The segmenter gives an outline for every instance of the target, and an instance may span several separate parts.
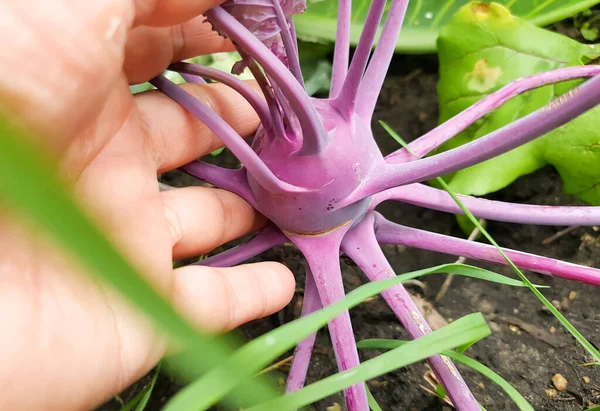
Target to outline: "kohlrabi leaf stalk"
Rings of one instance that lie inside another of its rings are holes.
[[[241,196],[272,222],[246,244],[199,262],[204,265],[227,266],[238,264],[284,242],[293,242],[308,260],[303,316],[333,303],[344,296],[339,256],[344,253],[358,264],[370,280],[376,281],[395,275],[378,243],[399,244],[503,264],[505,260],[494,247],[399,225],[386,220],[375,212],[376,205],[388,200],[404,202],[456,214],[463,213],[448,193],[423,185],[419,182],[477,164],[526,143],[564,124],[600,103],[600,69],[593,67],[566,68],[521,79],[495,92],[409,145],[410,151],[402,148],[384,159],[374,140],[370,123],[404,18],[409,0],[392,0],[377,47],[371,52],[386,5],[386,0],[373,0],[353,60],[349,62],[351,0],[339,0],[339,17],[330,97],[323,99],[310,98],[304,90],[292,17],[306,8],[304,0],[228,0],[206,13],[206,17],[216,31],[231,39],[242,57],[235,70],[250,67],[267,100],[262,100],[252,89],[231,75],[208,68],[179,63],[169,69],[185,74],[188,81],[198,82],[202,78],[227,84],[246,98],[258,114],[262,124],[250,145],[216,114],[181,88],[160,76],[152,81],[155,86],[178,102],[210,128],[243,164],[239,170],[229,170],[197,161],[182,167],[185,172]],[[421,158],[512,97],[531,89],[560,81],[593,77],[542,109],[466,145],[426,158]],[[557,207],[511,204],[461,196],[462,201],[478,218],[528,224],[571,225],[600,225],[600,207]],[[517,266],[547,275],[600,285],[600,270],[506,249],[507,254]],[[434,356],[428,360],[455,407],[461,411],[478,411],[480,407],[450,359],[444,356]],[[413,339],[428,334],[431,329],[401,284],[382,293],[384,298]],[[348,312],[332,320],[329,328],[339,368],[345,371],[358,365],[359,359]],[[304,383],[314,341],[314,334],[299,343],[288,380],[288,392],[300,389]],[[345,390],[348,411],[368,411],[367,397],[363,383]]]

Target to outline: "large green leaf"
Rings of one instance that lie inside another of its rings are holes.
[[[493,4],[477,11],[468,6],[463,7],[441,32],[438,42],[440,62],[440,81],[438,87],[440,106],[440,122],[444,122],[487,95],[518,78],[563,67],[578,65],[596,58],[600,55],[594,46],[581,44],[564,36],[537,27],[513,16],[503,7]],[[530,173],[548,164],[554,165],[562,175],[565,192],[579,197],[593,204],[600,204],[600,109],[596,108],[558,129],[527,144],[495,158],[453,174],[449,185],[454,191],[466,194],[482,195],[503,188],[520,176]],[[484,117],[440,148],[441,152],[480,137],[538,109],[575,86],[577,81],[543,87],[518,96]]]
[[[436,41],[439,31],[461,7],[467,4],[470,0],[410,0],[404,26],[397,45],[397,51],[418,53],[427,52],[434,52],[436,48]],[[542,26],[558,21],[599,4],[600,0],[500,0],[497,2],[509,8],[515,15],[523,17],[534,24]],[[307,0],[307,11],[295,18],[298,35],[306,40],[331,42],[335,40],[335,36],[337,21],[337,0]],[[362,25],[366,16],[371,0],[353,0],[352,25],[352,43],[356,44],[362,30]]]

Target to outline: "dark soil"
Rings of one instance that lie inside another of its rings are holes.
[[[513,385],[538,410],[559,411],[578,411],[587,409],[591,404],[600,404],[600,369],[583,365],[591,358],[561,327],[557,321],[528,290],[457,277],[445,297],[433,306],[449,321],[473,312],[482,312],[494,333],[468,350],[468,354],[493,369]],[[437,64],[436,59],[406,57],[397,59],[380,98],[375,120],[384,120],[404,138],[411,139],[433,128],[437,122],[436,76]],[[564,227],[543,227],[489,222],[488,229],[497,241],[504,246],[586,265],[600,267],[600,236],[596,227],[578,228],[547,245],[541,243]],[[449,406],[424,390],[426,365],[420,363],[370,381],[369,386],[383,410],[451,410]],[[600,345],[600,314],[599,291],[594,287],[528,273],[534,283],[552,286],[543,292],[551,300],[563,301],[563,313],[590,342]],[[501,200],[537,204],[576,204],[577,200],[561,195],[561,180],[553,169],[547,168],[522,178],[508,188],[490,197]],[[361,305],[351,312],[357,340],[368,338],[409,338],[382,299],[377,298]],[[398,203],[385,203],[379,210],[391,220],[441,233],[464,237],[453,216]],[[454,261],[455,257],[419,250],[386,245],[385,251],[397,273]],[[460,367],[475,396],[489,411],[512,410],[517,408],[495,384],[470,370]],[[328,335],[323,329],[319,334],[310,370],[309,383],[336,372],[335,361]],[[279,324],[298,317],[301,305],[300,291],[284,311],[273,317],[253,322],[241,328],[248,339],[263,334]],[[297,277],[299,291],[303,289],[305,262],[298,251],[289,245],[266,252],[260,259],[280,261],[292,269]],[[147,409],[158,410],[178,389],[178,385],[162,375]],[[347,291],[365,282],[365,278],[353,264],[343,258],[342,264]],[[445,278],[441,275],[424,278],[425,289],[416,288],[410,289],[432,302]],[[375,123],[374,128],[377,140],[384,154],[393,151],[398,145]],[[552,375],[561,374],[569,381],[565,392],[550,392]],[[313,405],[315,410],[326,410],[335,404],[343,404],[343,396],[339,394]],[[510,268],[474,263],[511,276]],[[117,400],[98,409],[105,411],[120,409]],[[274,372],[283,385],[286,370],[285,366]],[[183,184],[178,173],[167,176],[171,183]],[[369,358],[374,352],[360,353],[363,359]],[[121,397],[125,401],[132,395],[130,390]],[[227,161],[225,156],[216,161]],[[143,386],[147,379],[137,384]]]

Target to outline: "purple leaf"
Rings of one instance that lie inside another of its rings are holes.
[[[281,35],[282,30],[290,31],[290,27],[289,22],[292,16],[304,12],[306,8],[306,0],[227,0],[220,6],[241,23],[269,48],[273,54],[277,56],[289,68],[288,59]],[[278,3],[285,17],[285,27],[281,26],[277,16],[276,2]],[[236,73],[243,71],[247,66],[247,61],[241,61],[234,66],[233,72]]]

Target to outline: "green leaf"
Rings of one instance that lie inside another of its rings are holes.
[[[406,14],[405,23],[397,44],[397,51],[417,53],[436,52],[436,41],[439,31],[461,7],[471,2],[468,0],[411,0]],[[541,26],[556,22],[580,12],[600,3],[600,0],[498,0],[499,3],[509,8],[515,14],[526,19],[532,23]],[[334,41],[337,23],[337,0],[308,0],[307,11],[295,17],[297,31],[300,38],[310,41]],[[357,44],[371,0],[353,0],[352,14],[351,37],[352,44]]]
[[[250,364],[236,362],[231,360],[233,341],[199,333],[180,316],[173,308],[133,267],[116,249],[114,245],[85,213],[81,210],[70,192],[56,174],[57,167],[44,156],[44,149],[34,144],[30,137],[10,127],[0,117],[0,203],[40,230],[70,255],[83,271],[109,284],[157,325],[159,329],[171,336],[172,342],[189,350],[183,369],[197,372],[206,371],[226,361],[232,374]],[[267,398],[273,396],[274,392],[271,387],[256,379],[249,382],[248,389]],[[238,390],[230,395],[240,397],[247,396],[249,392]],[[260,359],[245,358],[251,363]]]
[[[594,46],[581,44],[562,35],[538,28],[509,14],[507,10],[497,5],[490,5],[486,13],[474,13],[472,7],[463,7],[441,32],[439,40],[440,81],[438,87],[440,110],[440,122],[444,122],[486,96],[518,78],[569,66],[575,66],[600,56]],[[530,173],[548,164],[554,165],[564,179],[564,191],[593,204],[600,204],[600,108],[595,108],[558,129],[507,153],[449,176],[449,186],[457,193],[482,195],[504,188],[520,176]],[[483,136],[536,110],[577,85],[576,80],[539,88],[516,97],[483,118],[441,147],[439,151],[448,150]]]
[[[300,62],[307,94],[311,96],[320,93],[329,91],[331,81],[332,65],[329,60],[329,55],[331,51],[331,47],[327,44],[311,43],[299,41],[298,47],[299,51]]]
[[[534,409],[520,393],[498,374],[486,366],[467,356],[451,350],[447,350],[440,353],[455,361],[465,365],[488,378],[502,388],[519,408],[521,411],[533,411]],[[358,349],[377,349],[390,350],[407,344],[407,341],[383,339],[370,339],[357,342]]]
[[[352,369],[331,376],[309,385],[300,390],[252,408],[247,411],[265,411],[269,410],[278,411],[295,410],[319,400],[353,385],[420,361],[448,349],[473,340],[478,340],[492,334],[481,313],[474,313],[461,318],[444,327],[367,361]]]
[[[278,328],[246,344],[230,357],[233,364],[242,363],[247,365],[242,369],[238,369],[235,377],[231,375],[231,365],[226,363],[206,374],[182,390],[167,404],[165,411],[173,411],[181,409],[205,409],[209,407],[249,377],[258,372],[288,350],[294,347],[297,342],[322,327],[339,314],[357,305],[366,299],[373,296],[398,283],[422,276],[440,273],[456,274],[512,286],[524,286],[522,282],[476,267],[457,264],[448,264],[403,274],[388,280],[373,282],[362,286],[351,292],[343,299],[309,316],[301,318]]]

